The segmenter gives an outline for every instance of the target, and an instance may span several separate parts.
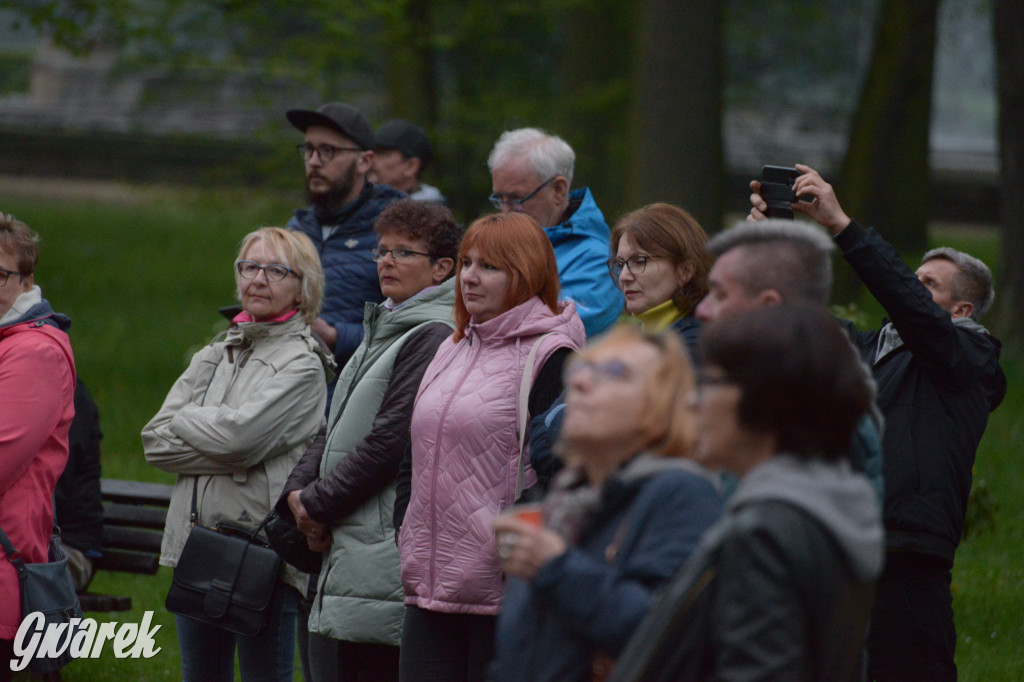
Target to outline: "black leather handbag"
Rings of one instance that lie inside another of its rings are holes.
[[[280,581],[281,558],[258,535],[267,523],[266,519],[254,530],[250,531],[221,524],[213,529],[194,524],[174,570],[172,582],[166,601],[166,608],[171,612],[217,626],[241,635],[254,636],[262,633],[267,628],[272,606]],[[192,523],[196,523],[196,491],[194,487],[192,503]]]

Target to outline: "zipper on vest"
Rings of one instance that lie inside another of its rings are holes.
[[[436,518],[437,510],[437,499],[436,494],[438,473],[440,466],[440,460],[441,438],[449,409],[459,393],[467,377],[479,359],[483,344],[479,344],[475,354],[457,383],[448,401],[443,408],[440,416],[435,440],[434,465],[432,478],[431,501],[431,516],[430,525],[432,536],[429,567],[429,576],[428,585],[430,589],[432,598],[435,585],[435,579],[437,522]]]

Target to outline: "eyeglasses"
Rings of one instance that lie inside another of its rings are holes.
[[[612,258],[607,261],[607,265],[612,278],[617,282],[623,269],[627,268],[634,277],[641,275],[644,271],[646,267],[647,261],[657,257],[646,255],[635,255],[626,260],[616,258]]]
[[[632,370],[622,361],[615,359],[610,359],[598,362],[582,359],[575,359],[567,367],[565,374],[566,379],[572,378],[584,370],[589,370],[597,381],[620,381],[628,379],[632,374]]]
[[[366,150],[355,147],[342,147],[326,144],[322,144],[315,146],[309,143],[297,145],[297,149],[306,161],[311,159],[315,152],[323,163],[329,163],[338,152],[348,151],[355,152],[361,152]]]
[[[244,260],[240,260],[236,262],[236,269],[240,276],[246,279],[255,279],[262,270],[268,282],[278,282],[282,281],[289,275],[295,275],[297,279],[301,279],[301,276],[295,273],[289,268],[283,265],[277,264],[273,264],[262,266],[252,261]]]
[[[390,254],[394,263],[406,262],[413,256],[424,256],[433,260],[432,254],[405,249],[389,249],[383,248],[372,251],[371,255],[374,262],[379,262]]]
[[[493,206],[498,210],[502,209],[503,205],[507,205],[511,211],[518,212],[523,212],[525,209],[524,204],[552,182],[559,176],[555,175],[544,182],[526,196],[522,198],[504,196],[497,193],[493,193],[488,197]]]
[[[11,275],[19,275],[19,282],[25,276],[19,271],[10,271],[0,267],[0,287],[6,286],[8,280]]]

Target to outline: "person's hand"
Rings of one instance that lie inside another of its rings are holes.
[[[322,317],[317,317],[311,326],[313,333],[325,342],[329,349],[333,349],[337,339],[337,330]]]
[[[512,515],[507,514],[498,516],[493,525],[498,556],[502,569],[505,573],[530,581],[541,567],[552,559],[564,553],[567,548],[565,541],[557,534],[545,528],[540,528],[516,518]]]
[[[746,219],[749,221],[767,220],[767,202],[760,196],[761,182],[757,180],[752,180],[749,184],[752,193],[749,198],[751,204],[751,208]]]
[[[795,195],[800,198],[811,197],[811,202],[799,200],[791,204],[794,211],[798,211],[807,215],[816,222],[826,228],[835,236],[850,224],[851,220],[847,214],[843,211],[835,195],[833,187],[828,183],[813,169],[805,165],[798,164],[794,167],[802,174],[795,179],[793,188]]]
[[[836,197],[832,186],[823,180],[818,172],[806,165],[796,164],[795,168],[801,173],[794,182],[793,190],[797,197],[811,198],[811,201],[798,200],[790,204],[793,210],[807,215],[816,222],[825,227],[834,235],[839,233],[848,226],[851,220],[843,211]],[[754,221],[767,219],[767,202],[760,196],[761,182],[753,179],[750,183],[751,194],[749,198],[751,207],[746,220]]]
[[[328,551],[331,547],[333,538],[332,534],[328,532],[324,532],[319,538],[316,538],[307,536],[307,544],[311,550],[318,553],[322,553]]]
[[[295,490],[288,493],[287,502],[295,520],[297,529],[306,536],[311,548],[315,551],[324,551],[315,549],[312,544],[314,541],[321,542],[326,540],[328,548],[330,544],[330,535],[326,524],[318,522],[310,517],[300,498],[301,491]]]

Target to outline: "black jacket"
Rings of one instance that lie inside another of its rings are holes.
[[[778,680],[844,682],[856,679],[872,603],[873,585],[883,563],[882,531],[876,497],[863,477],[840,465],[801,461],[780,454],[744,475],[721,520],[705,534],[697,552],[667,588],[652,598],[652,606],[617,662],[609,682],[682,682],[702,680]]]
[[[100,484],[101,473],[100,454],[100,442],[103,434],[100,429],[98,408],[83,383],[78,379],[74,395],[75,416],[69,429],[69,455],[66,467],[57,483],[55,491],[55,513],[65,543],[83,552],[100,550],[102,546],[103,512]]]
[[[854,222],[834,238],[848,263],[887,312],[904,344],[875,363],[880,331],[858,332],[853,335],[866,362],[872,366],[878,387],[877,402],[886,419],[883,441],[885,494],[884,515],[888,548],[938,556],[951,563],[961,536],[977,447],[986,427],[989,413],[1000,404],[1006,392],[1006,379],[999,364],[1001,343],[975,323],[955,324],[950,315],[933,301],[930,293],[879,234]]]

